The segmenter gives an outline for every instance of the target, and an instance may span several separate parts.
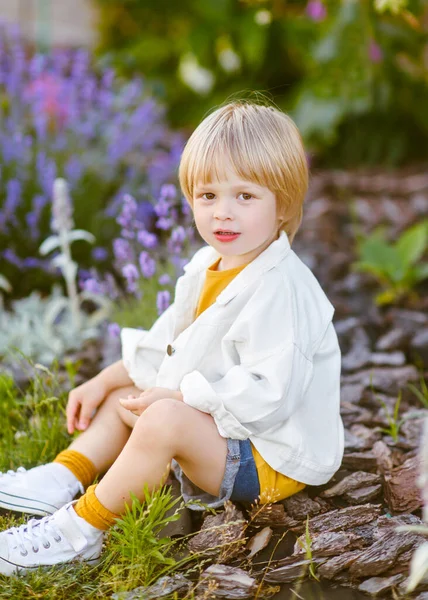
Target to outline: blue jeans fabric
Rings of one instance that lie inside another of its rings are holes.
[[[189,509],[202,511],[206,508],[198,504],[192,505],[192,501],[199,501],[212,508],[218,508],[224,505],[226,500],[241,502],[254,502],[258,497],[260,493],[259,481],[256,468],[251,449],[251,444],[249,440],[236,440],[227,438],[227,451],[225,472],[220,489],[219,496],[217,497],[206,492],[194,484],[183,472],[179,464],[173,459],[171,467],[180,484],[183,498],[188,504]]]

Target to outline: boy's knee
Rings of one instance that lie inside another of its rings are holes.
[[[169,438],[174,437],[182,430],[183,420],[183,413],[180,401],[174,399],[165,398],[156,401],[147,408],[140,416],[137,421],[136,428],[145,430],[145,436],[152,434],[158,438],[163,437]]]

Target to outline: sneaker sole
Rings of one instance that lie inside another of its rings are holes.
[[[61,506],[55,506],[45,502],[12,494],[8,494],[0,491],[0,508],[12,511],[41,516],[51,515],[58,510]]]
[[[90,559],[77,560],[49,565],[41,565],[27,566],[19,565],[0,556],[0,575],[8,577],[20,574],[24,574],[40,568],[49,569],[56,567],[64,567],[71,564],[78,566],[82,564],[89,565],[97,565],[101,560],[101,556]],[[7,569],[3,568],[7,565]]]

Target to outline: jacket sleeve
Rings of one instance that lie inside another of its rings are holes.
[[[123,328],[121,332],[122,352],[123,363],[130,377],[139,389],[144,389],[155,386],[158,372],[161,364],[165,356],[167,346],[173,335],[175,320],[175,305],[171,304],[160,316],[155,322],[149,331],[129,328]]]
[[[192,371],[183,377],[180,386],[184,402],[202,411],[212,415],[222,436],[237,439],[245,439],[253,435],[259,435],[284,422],[293,412],[303,397],[312,372],[312,363],[299,349],[295,343],[292,309],[285,289],[271,284],[265,278],[223,341],[233,346],[233,354],[239,357],[225,375],[215,380],[206,377],[199,371]]]
[[[253,435],[261,434],[284,422],[293,412],[303,396],[312,372],[312,364],[300,351],[294,343],[288,342],[271,354],[254,358],[231,368],[224,377],[216,381],[208,381],[199,371],[193,371],[184,377],[180,386],[184,402],[195,408],[212,415],[222,436],[237,439],[245,439]]]

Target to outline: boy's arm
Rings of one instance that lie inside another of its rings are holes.
[[[310,380],[312,364],[293,343],[277,349],[274,353],[252,362],[242,363],[231,368],[224,377],[214,382],[209,382],[199,371],[193,371],[184,377],[180,386],[184,402],[213,416],[222,436],[237,439],[245,439],[253,435],[260,434],[285,421],[295,410],[305,391],[305,386]]]
[[[318,341],[306,345],[313,350],[305,354],[296,342],[293,324],[296,330],[307,336],[307,323],[294,323],[292,307],[287,303],[286,294],[269,294],[261,287],[258,293],[254,296],[252,306],[248,305],[244,316],[244,310],[236,324],[228,333],[228,342],[232,344],[239,357],[239,363],[232,367],[220,380],[209,380],[198,370],[185,375],[180,385],[180,390],[186,403],[213,416],[222,436],[245,440],[252,435],[259,435],[285,422],[301,403],[312,379],[313,369],[313,352],[325,342],[324,354],[320,354],[327,381],[331,381],[331,386],[339,385],[341,356],[337,338],[330,318],[323,313],[314,316],[321,318],[317,329]]]

